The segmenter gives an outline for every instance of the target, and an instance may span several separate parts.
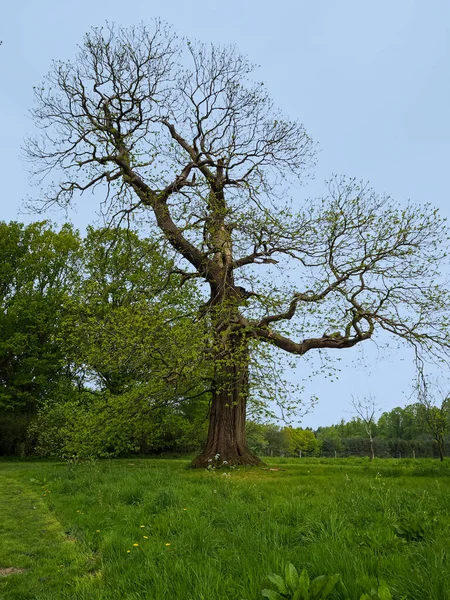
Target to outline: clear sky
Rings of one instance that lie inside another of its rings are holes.
[[[27,112],[32,105],[32,87],[40,82],[49,69],[52,59],[71,59],[85,31],[108,20],[127,25],[159,17],[172,25],[180,34],[208,42],[233,43],[254,62],[260,65],[258,76],[263,80],[284,113],[303,122],[308,132],[321,146],[314,181],[297,191],[299,195],[314,196],[324,192],[323,183],[333,172],[368,180],[378,192],[391,194],[400,204],[409,199],[417,203],[429,202],[440,208],[444,216],[450,216],[448,182],[450,171],[450,2],[446,0],[279,0],[275,3],[264,0],[211,0],[205,2],[186,0],[121,0],[78,0],[75,4],[52,0],[5,2],[1,12],[0,37],[3,41],[0,51],[0,169],[1,178],[0,220],[32,221],[37,217],[20,213],[22,201],[30,190],[25,166],[19,159],[20,145],[25,135],[34,132]],[[362,348],[341,352],[342,373],[338,381],[328,382],[317,376],[307,387],[307,394],[317,394],[319,402],[314,412],[304,418],[303,425],[315,427],[349,417],[351,395],[372,394],[383,410],[407,403],[412,374],[412,354],[393,345],[390,351],[381,351],[370,341]],[[74,224],[81,228],[96,219],[94,207],[80,203],[77,211],[69,215]],[[306,371],[300,359],[292,378],[299,380]],[[53,220],[64,221],[64,215],[53,215]]]

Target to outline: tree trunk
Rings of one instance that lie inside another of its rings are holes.
[[[212,400],[209,417],[209,427],[207,440],[204,450],[192,463],[191,467],[220,467],[228,465],[261,465],[261,460],[249,450],[246,439],[245,423],[246,419],[246,408],[248,392],[248,348],[242,336],[235,334],[227,337],[227,352],[215,360]],[[222,348],[224,342],[222,338]]]
[[[443,462],[444,460],[445,453],[444,446],[444,440],[441,438],[438,439],[438,444],[440,461]]]

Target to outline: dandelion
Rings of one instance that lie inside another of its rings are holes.
[[[141,525],[140,528],[145,528],[145,525]]]
[[[149,539],[147,535],[146,537],[144,534],[143,538],[145,539]]]
[[[166,543],[165,546],[167,547],[171,545],[171,543]]]
[[[127,553],[131,553],[131,549],[130,551],[128,548]]]
[[[98,528],[96,531],[97,533],[101,531],[99,530]]]
[[[134,543],[133,545],[134,547],[138,547],[140,545],[138,543]]]
[[[183,508],[183,510],[187,510],[187,508]]]

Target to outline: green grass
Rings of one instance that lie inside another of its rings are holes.
[[[187,470],[188,460],[135,459],[106,461],[75,465],[46,462],[0,462],[0,568],[21,567],[25,572],[0,578],[0,600],[243,600],[261,599],[261,589],[268,586],[267,573],[280,571],[290,561],[300,570],[306,567],[311,577],[323,574],[341,573],[347,593],[339,586],[333,598],[357,599],[380,579],[386,580],[395,599],[405,596],[411,600],[450,600],[450,466],[430,460],[384,460],[371,463],[363,459],[278,459],[269,462],[282,470],[236,469],[226,473]]]

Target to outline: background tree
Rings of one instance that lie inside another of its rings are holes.
[[[2,273],[0,285],[0,406],[5,409],[20,410],[34,414],[40,402],[58,383],[60,377],[65,376],[63,354],[58,339],[58,329],[67,307],[67,300],[79,266],[80,239],[70,226],[63,226],[59,232],[54,230],[49,223],[39,222],[27,226],[17,223],[0,223],[0,262]]]
[[[444,392],[436,381],[432,382],[429,377],[425,377],[422,370],[419,370],[417,388],[419,404],[420,403],[419,414],[436,443],[438,447],[440,460],[443,461],[445,454],[445,436],[450,430],[450,397],[448,392]]]
[[[370,460],[375,459],[374,446],[374,442],[373,440],[376,427],[376,419],[375,417],[377,410],[376,402],[372,396],[367,396],[362,399],[357,397],[352,397],[352,405],[355,412],[361,420],[364,426],[365,432],[368,436],[370,447]]]
[[[421,438],[425,434],[424,424],[421,411],[421,407],[419,403],[415,403],[402,407],[397,407],[388,412],[382,413],[377,424],[377,435],[387,438],[406,440],[416,440]]]
[[[73,290],[73,304],[63,326],[66,351],[81,382],[117,395],[137,386],[151,383],[153,399],[189,395],[189,389],[200,386],[206,387],[206,371],[199,368],[199,346],[203,341],[199,325],[194,322],[199,295],[193,282],[180,287],[180,275],[169,276],[174,264],[148,239],[140,238],[135,231],[124,229],[88,229],[82,248],[82,267],[77,286]]]
[[[380,328],[415,346],[417,352],[441,353],[449,348],[444,309],[448,302],[448,291],[435,283],[445,251],[440,244],[446,236],[442,221],[432,208],[408,205],[404,208],[352,180],[334,179],[326,199],[294,205],[287,192],[313,161],[315,147],[301,124],[286,119],[276,110],[264,86],[249,79],[253,66],[233,48],[179,42],[166,27],[157,22],[152,31],[144,25],[127,29],[108,25],[88,32],[74,62],[56,62],[43,85],[35,88],[36,106],[32,114],[43,135],[30,140],[25,151],[36,166],[36,176],[59,170],[62,178],[45,193],[45,204],[69,205],[76,195],[102,187],[107,191],[103,205],[110,220],[141,216],[151,220],[155,232],[176,254],[183,279],[199,278],[207,284],[208,296],[198,312],[209,331],[205,352],[213,377],[209,430],[205,450],[193,463],[203,467],[217,452],[230,463],[257,464],[260,460],[249,451],[245,437],[246,406],[249,395],[249,365],[253,348],[261,342],[301,357],[313,349],[343,350],[373,337]],[[274,275],[282,265],[288,267],[283,279]]]
[[[64,319],[60,324],[59,335],[73,387],[71,396],[50,401],[41,411],[35,428],[39,453],[44,455],[89,456],[116,456],[132,452],[151,453],[164,450],[198,449],[198,439],[204,441],[204,430],[209,398],[209,375],[200,359],[199,346],[203,341],[199,325],[194,322],[194,306],[198,296],[193,281],[180,287],[180,276],[168,277],[173,266],[149,239],[141,238],[133,230],[88,229],[86,237],[82,240],[78,278],[73,288]]]
[[[317,454],[320,452],[320,443],[317,439],[312,430],[307,429],[287,427],[285,430],[289,442],[288,451],[290,455],[298,456],[305,455],[309,456]]]
[[[57,232],[48,222],[40,222],[25,226],[19,223],[0,222],[0,454],[24,453],[29,450],[26,446],[26,430],[41,405],[55,394],[64,395],[68,382],[64,353],[59,338],[59,329],[64,318],[70,292],[79,264],[80,239],[70,226],[64,226]]]

